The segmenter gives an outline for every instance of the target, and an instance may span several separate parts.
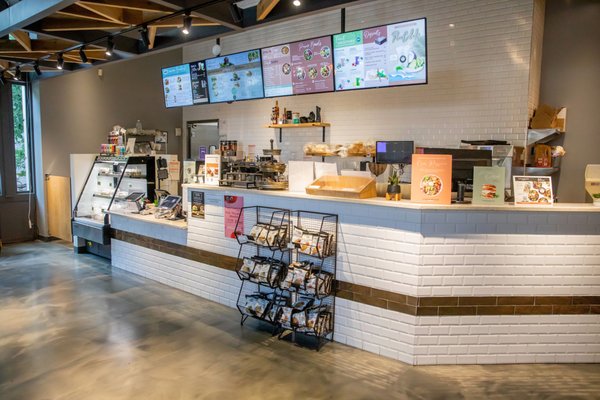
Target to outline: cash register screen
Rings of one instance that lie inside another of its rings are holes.
[[[169,195],[160,203],[159,208],[168,209],[172,209],[181,201],[181,197],[177,196]]]

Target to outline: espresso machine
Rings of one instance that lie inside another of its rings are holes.
[[[274,149],[272,139],[270,149],[263,149],[263,157],[257,157],[256,160],[240,160],[229,163],[224,170],[223,177],[220,182],[220,186],[227,186],[259,189],[266,190],[284,190],[288,188],[288,183],[287,176],[284,175],[286,168],[286,164],[282,163],[278,160],[281,154],[281,149]]]

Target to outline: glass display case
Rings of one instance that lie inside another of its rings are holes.
[[[97,156],[93,164],[73,212],[72,226],[73,230],[73,235],[85,240],[85,250],[103,256],[110,257],[110,249],[104,247],[110,244],[109,210],[126,209],[127,197],[133,193],[143,193],[150,201],[154,201],[155,173],[155,164],[154,157]]]

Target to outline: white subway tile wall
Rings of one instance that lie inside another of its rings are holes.
[[[524,141],[528,119],[530,53],[532,45],[534,1],[510,0],[497,1],[457,0],[446,1],[384,0],[346,8],[347,30],[356,29],[422,17],[427,17],[429,81],[428,85],[280,98],[280,109],[286,107],[306,115],[317,105],[323,108],[323,120],[333,123],[327,134],[327,142],[345,143],[372,138],[414,140],[417,145],[457,146],[461,139],[505,139],[519,145]],[[256,144],[258,149],[267,146],[271,138],[276,139],[279,133],[266,128],[275,98],[226,104],[205,105],[183,108],[183,122],[219,118],[220,132],[230,140],[239,140],[242,145]],[[331,11],[225,37],[221,41],[224,54],[340,32],[340,11]],[[283,131],[283,160],[300,157],[303,143],[320,140],[320,130],[303,129]],[[183,57],[186,62],[211,57],[212,40],[184,46]]]

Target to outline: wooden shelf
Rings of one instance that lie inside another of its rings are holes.
[[[321,127],[329,127],[332,125],[329,123],[321,123],[315,122],[314,123],[310,123],[288,124],[273,124],[266,126],[269,128],[274,128],[279,129],[286,128],[300,128]]]
[[[331,123],[317,122],[312,123],[287,124],[271,124],[266,126],[269,128],[279,129],[279,142],[282,143],[282,133],[284,128],[286,129],[290,128],[294,129],[295,128],[322,128],[322,141],[325,142],[325,134],[326,128],[331,126]]]

